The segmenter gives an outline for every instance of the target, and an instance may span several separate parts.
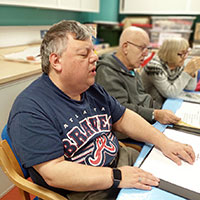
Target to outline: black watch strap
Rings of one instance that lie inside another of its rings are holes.
[[[122,178],[121,175],[121,171],[119,169],[115,168],[113,168],[113,184],[111,188],[118,188],[119,185]]]

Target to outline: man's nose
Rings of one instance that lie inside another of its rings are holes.
[[[98,61],[98,56],[96,51],[94,50],[93,49],[92,54],[90,57],[89,61],[92,63]]]

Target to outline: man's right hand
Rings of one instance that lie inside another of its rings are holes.
[[[117,168],[120,169],[122,174],[122,179],[120,182],[119,188],[136,188],[146,190],[151,190],[151,186],[158,186],[160,180],[154,176],[150,173],[143,170],[139,168],[130,166],[124,166]]]
[[[163,110],[159,109],[161,110],[154,110],[154,116],[155,120],[160,122],[162,124],[174,124],[178,123],[179,120],[180,122],[181,118],[177,117],[172,111],[168,110]]]

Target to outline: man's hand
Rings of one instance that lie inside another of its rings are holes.
[[[174,124],[178,123],[179,120],[180,122],[181,118],[177,117],[172,111],[168,110],[163,110],[159,109],[161,110],[154,110],[154,114],[155,120],[160,122],[162,124]]]
[[[187,144],[183,144],[170,139],[166,137],[159,148],[163,153],[166,156],[176,163],[178,164],[176,165],[181,165],[181,160],[183,160],[189,163],[189,164],[193,164],[195,160],[195,154],[192,147],[191,146]]]
[[[136,188],[146,190],[151,190],[151,186],[158,186],[160,180],[154,176],[150,173],[146,172],[143,170],[139,168],[135,167],[127,166],[122,166],[124,167],[119,167],[122,173],[122,179],[120,183],[119,188]]]

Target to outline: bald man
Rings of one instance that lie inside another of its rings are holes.
[[[135,69],[139,68],[148,54],[149,50],[149,38],[147,33],[143,29],[136,27],[131,26],[125,29],[120,36],[119,47],[116,53],[108,54],[103,55],[99,60],[97,65],[97,69],[96,82],[101,85],[106,89],[108,93],[117,99],[121,104],[130,109],[134,111],[140,115],[149,122],[152,123],[158,121],[163,124],[167,124],[176,123],[180,120],[174,113],[169,110],[161,110],[157,103],[153,100],[151,96],[145,92],[141,78],[139,74]],[[118,139],[124,139],[124,135],[117,133]]]

